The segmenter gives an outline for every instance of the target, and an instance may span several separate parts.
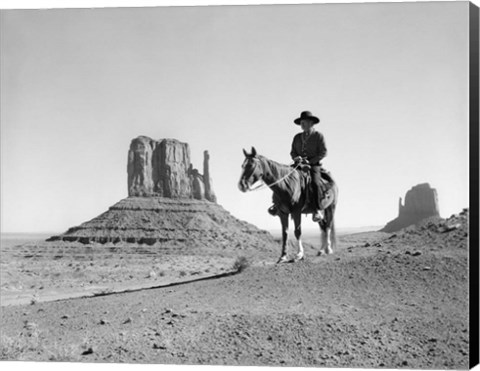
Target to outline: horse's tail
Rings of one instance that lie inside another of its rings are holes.
[[[338,200],[338,188],[335,183],[333,183],[334,199],[333,203],[330,205],[331,211],[331,224],[330,226],[331,230],[330,234],[332,246],[335,250],[337,245],[337,240],[335,226],[335,213]]]

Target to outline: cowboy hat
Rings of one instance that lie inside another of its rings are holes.
[[[294,122],[296,125],[300,125],[300,121],[306,119],[304,120],[309,120],[314,124],[316,124],[320,122],[320,119],[312,115],[313,114],[309,111],[302,111],[300,117],[294,120]]]

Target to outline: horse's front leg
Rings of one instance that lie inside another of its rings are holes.
[[[281,256],[277,262],[277,264],[280,263],[284,263],[288,261],[287,258],[287,254],[286,249],[287,251],[288,235],[288,224],[289,226],[288,214],[280,213],[280,217],[282,228],[282,252]]]
[[[298,243],[298,252],[294,260],[295,261],[299,261],[303,259],[304,257],[304,250],[303,245],[301,239],[301,213],[299,212],[297,213],[293,213],[292,215],[294,223],[295,230],[294,233]]]

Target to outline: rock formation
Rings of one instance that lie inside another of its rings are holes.
[[[209,172],[209,156],[207,151],[204,152],[204,175],[200,174],[191,164],[189,144],[173,139],[165,139],[156,141],[148,137],[141,136],[132,140],[128,154],[127,172],[128,176],[128,195],[132,197],[153,197],[205,199],[212,202],[216,202],[216,198],[212,188]]]
[[[406,193],[404,206],[402,203],[402,198],[399,199],[399,214],[397,218],[389,222],[381,231],[386,232],[394,232],[421,221],[426,218],[439,216],[438,197],[436,189],[431,188],[427,182],[413,187]]]
[[[204,173],[203,178],[204,176],[205,192],[205,198],[213,202],[216,202],[216,197],[213,190],[211,177],[210,176],[209,163],[209,159],[210,159],[208,151],[204,151],[204,164],[203,169]]]
[[[78,226],[70,228],[65,234],[53,236],[47,241],[64,241],[69,242],[111,244],[125,243],[153,245],[166,251],[170,248],[176,249],[208,247],[222,251],[227,248],[242,249],[246,248],[276,250],[277,245],[271,235],[246,222],[237,219],[216,203],[216,198],[212,188],[208,152],[204,151],[203,175],[191,165],[189,145],[174,139],[154,140],[143,135],[132,140],[128,154],[128,198],[121,200],[99,216]]]
[[[165,247],[210,247],[232,248],[257,246],[261,248],[276,246],[273,238],[268,232],[260,230],[253,225],[237,219],[219,205],[205,200],[185,199],[181,200],[159,197],[128,197],[115,204],[107,211],[95,218],[78,226],[70,228],[64,235],[50,237],[49,241],[58,241],[79,242],[84,244],[95,243],[105,244],[130,243],[151,245],[159,244]]]

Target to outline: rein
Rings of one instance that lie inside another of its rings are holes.
[[[262,180],[262,183],[257,186],[254,188],[249,188],[249,191],[255,191],[262,190],[268,187],[269,188],[279,183],[294,173],[301,164],[301,162],[299,162],[289,173],[273,183],[269,185],[267,184]]]

